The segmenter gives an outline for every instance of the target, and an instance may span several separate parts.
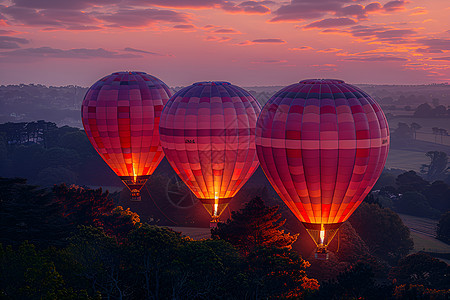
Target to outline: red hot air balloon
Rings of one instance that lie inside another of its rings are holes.
[[[181,90],[172,96],[166,105],[162,114],[160,124],[161,145],[168,160],[175,171],[206,208],[212,217],[211,226],[215,227],[220,215],[232,198],[251,176],[259,165],[255,147],[255,130],[257,117],[261,109],[259,103],[246,90],[226,82],[198,82]]]
[[[82,104],[82,120],[87,136],[96,150],[104,160],[129,188],[132,194],[132,200],[140,200],[140,190],[161,161],[164,156],[161,148],[158,129],[160,116],[164,106],[172,94],[168,87],[159,79],[143,72],[116,72],[97,81],[87,92]]]
[[[318,247],[315,257],[327,258],[327,246],[342,223],[346,221],[363,200],[376,182],[382,171],[387,157],[389,144],[389,132],[387,120],[379,105],[365,92],[340,80],[321,80],[306,80],[286,87],[276,93],[264,106],[257,122],[256,137],[257,152],[263,171],[276,191],[290,209],[304,225]]]

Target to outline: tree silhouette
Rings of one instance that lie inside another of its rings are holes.
[[[296,241],[298,234],[294,235],[287,233],[280,229],[287,220],[280,220],[281,214],[277,213],[278,206],[269,207],[265,205],[263,201],[260,197],[256,197],[248,202],[243,209],[237,212],[233,211],[231,218],[224,223],[218,223],[217,228],[211,230],[212,235],[229,242],[240,249],[246,256],[254,247],[259,246],[285,248],[290,249],[292,244]]]
[[[442,215],[437,226],[437,238],[448,244],[450,244],[450,211],[447,211],[446,213]]]
[[[27,184],[25,179],[16,178],[10,179],[0,177],[0,243],[7,244],[19,244],[26,240],[39,246],[46,247],[50,245],[61,245],[65,244],[64,238],[69,236],[73,228],[61,214],[62,207],[59,204],[54,202],[50,194],[46,190]]]
[[[430,256],[429,254],[419,253],[412,254],[400,260],[397,266],[392,269],[389,275],[391,280],[396,280],[397,284],[416,284],[423,285],[428,288],[441,289],[447,289],[450,285],[450,266],[446,263]]]
[[[425,155],[431,159],[430,164],[422,164],[421,169],[421,174],[426,174],[426,178],[431,181],[440,179],[444,178],[449,169],[447,166],[448,164],[448,157],[447,153],[440,151],[428,151]]]
[[[396,263],[398,259],[408,254],[413,247],[413,242],[411,238],[409,229],[404,225],[399,216],[388,208],[382,208],[375,204],[369,204],[363,202],[353,214],[349,220],[352,225],[358,234],[364,241],[369,248],[372,254],[377,256],[391,263]]]
[[[108,191],[103,193],[101,188],[93,190],[91,189],[87,189],[77,186],[72,186],[68,187],[64,184],[54,186],[53,193],[55,201],[60,204],[63,210],[63,216],[73,224],[80,225],[101,225],[100,219],[103,214],[110,213],[114,207],[112,200],[108,195],[109,195]]]
[[[414,136],[414,139],[416,139],[416,136],[417,130],[421,129],[423,127],[419,124],[414,122],[412,123],[411,123],[410,127],[413,132]]]

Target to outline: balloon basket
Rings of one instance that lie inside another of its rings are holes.
[[[320,260],[328,260],[329,256],[329,254],[326,246],[320,245],[319,245],[315,253],[315,259]]]
[[[217,225],[219,221],[219,217],[217,216],[212,216],[212,220],[210,222],[210,229],[217,228]]]
[[[134,202],[139,202],[141,201],[140,190],[131,190],[131,198],[130,200]]]

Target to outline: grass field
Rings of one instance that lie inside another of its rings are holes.
[[[444,243],[434,238],[430,237],[426,235],[415,232],[411,232],[411,238],[413,239],[414,243],[414,248],[413,253],[417,252],[422,251],[437,253],[450,253],[450,245]]]
[[[427,132],[432,133],[432,128],[434,127],[443,128],[449,131],[450,133],[450,120],[447,118],[426,118],[404,117],[394,117],[396,116],[389,118],[388,122],[390,128],[397,128],[398,123],[401,122],[406,123],[409,125],[414,122],[422,126],[422,127],[419,131]]]
[[[397,168],[407,170],[413,170],[419,172],[422,164],[429,164],[429,158],[425,156],[425,152],[420,152],[403,150],[395,149],[390,149],[389,152],[386,164],[386,168]]]
[[[388,119],[390,129],[392,130],[398,127],[398,123],[402,122],[409,125],[414,122],[422,126],[416,133],[416,139],[439,144],[450,146],[450,136],[442,136],[433,134],[432,128],[434,127],[446,129],[450,134],[450,119],[446,118],[425,118],[403,117],[392,117]]]

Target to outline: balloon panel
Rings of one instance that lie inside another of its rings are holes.
[[[258,120],[256,132],[256,147],[261,166],[273,187],[299,220],[306,223],[328,224],[344,222],[358,206],[373,186],[381,173],[387,157],[389,142],[389,131],[387,121],[379,105],[367,94],[358,88],[337,80],[306,80],[287,87],[276,93],[265,105]]]
[[[232,198],[251,176],[259,164],[254,143],[256,122],[260,109],[259,103],[246,91],[238,87],[225,82],[203,82],[194,84],[179,91],[170,99],[163,111],[160,124],[161,145],[168,160],[178,175],[199,199]]]
[[[151,175],[164,156],[160,145],[158,128],[161,111],[171,94],[167,86],[159,79],[143,72],[118,72],[107,76],[96,82],[88,91],[83,101],[82,108],[82,119],[85,130],[90,141],[99,154],[117,175],[128,180],[136,181],[136,177],[141,176]]]

